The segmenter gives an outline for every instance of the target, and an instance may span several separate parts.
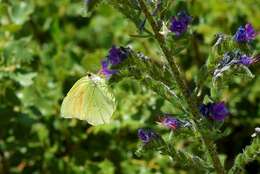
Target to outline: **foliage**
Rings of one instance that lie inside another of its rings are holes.
[[[203,173],[214,170],[205,148],[201,146],[200,137],[196,127],[181,129],[171,135],[170,131],[155,124],[157,116],[163,113],[171,113],[181,119],[190,118],[190,113],[186,109],[188,105],[183,98],[182,94],[171,74],[166,60],[158,46],[151,28],[136,1],[122,0],[101,1],[93,6],[86,7],[85,2],[68,0],[51,1],[31,0],[22,1],[16,0],[0,0],[0,168],[0,173],[103,173],[107,174],[120,173]],[[165,0],[155,19],[167,21],[180,10],[186,10],[193,17],[192,26],[182,38],[174,38],[170,32],[165,44],[175,56],[175,60],[184,70],[190,90],[195,89],[192,94],[205,103],[213,101],[223,100],[227,103],[231,114],[223,125],[205,119],[197,126],[207,137],[216,142],[220,158],[226,169],[230,169],[235,164],[230,172],[238,170],[245,166],[244,173],[259,173],[260,160],[255,151],[259,149],[259,137],[253,139],[250,147],[252,130],[260,124],[260,89],[259,63],[250,67],[250,73],[246,67],[232,68],[213,83],[212,79],[214,70],[226,51],[234,51],[238,50],[254,55],[260,52],[259,36],[247,47],[238,47],[230,38],[239,26],[249,22],[259,31],[260,25],[259,0],[226,1],[208,0],[185,1],[181,0],[175,1]],[[74,83],[88,72],[97,73],[100,69],[100,61],[106,56],[109,49],[113,44],[126,46],[131,44],[132,57],[117,68],[126,70],[112,77],[109,81],[117,100],[118,105],[111,124],[92,127],[81,121],[60,118],[60,106],[63,98]],[[167,152],[147,150],[139,156],[135,152],[138,148],[137,128],[150,127],[156,130],[166,141]],[[226,40],[215,46],[217,33],[225,33]],[[148,9],[153,12],[157,4],[149,0]],[[163,155],[171,153],[170,157]],[[245,146],[244,153],[240,154]],[[147,61],[143,61],[144,55]]]

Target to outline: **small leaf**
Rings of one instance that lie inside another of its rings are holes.
[[[27,2],[27,3],[23,1],[19,1],[21,2],[14,2],[8,9],[8,11],[12,21],[16,24],[20,24],[20,25],[24,23],[28,20],[29,20],[29,15],[33,13],[34,9],[33,5],[31,3]]]
[[[37,73],[32,73],[22,74],[21,73],[17,74],[14,78],[17,82],[19,82],[21,86],[26,87],[27,87],[33,84],[33,78],[37,76]]]

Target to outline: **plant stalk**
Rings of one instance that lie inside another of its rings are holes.
[[[184,74],[177,63],[175,62],[174,57],[171,52],[166,46],[164,38],[159,32],[160,28],[149,11],[144,1],[145,0],[138,0],[138,1],[143,12],[148,21],[152,28],[156,39],[160,46],[163,52],[165,57],[169,64],[175,80],[176,80],[177,84],[189,107],[189,109],[194,119],[194,117],[200,118],[200,114],[198,109],[197,100],[195,97],[193,97],[189,90]],[[217,173],[218,174],[225,174],[225,171],[221,163],[216,150],[216,147],[212,141],[213,140],[206,139],[200,131],[201,137],[201,139],[210,155],[214,167]],[[194,120],[195,124],[196,124],[196,120]]]

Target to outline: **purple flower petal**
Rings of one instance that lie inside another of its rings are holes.
[[[114,46],[112,46],[112,47],[109,51],[108,59],[110,64],[114,65],[118,65],[119,64],[126,58],[127,58],[127,53],[124,52],[121,48],[117,48]]]
[[[250,24],[246,24],[245,27],[240,26],[237,30],[234,36],[235,40],[240,43],[243,43],[253,41],[251,40],[255,39],[256,35],[256,33],[252,25]]]
[[[115,46],[111,46],[113,47],[109,50],[109,56],[108,57],[109,63],[113,64],[111,65],[116,65],[120,63],[121,61],[120,57],[120,53],[119,48],[118,50]]]
[[[248,23],[248,24],[245,25],[245,29],[248,42],[249,41],[255,39],[256,35],[256,33],[252,25]]]
[[[117,65],[119,64],[125,59],[129,56],[129,52],[128,48],[122,48],[124,47],[117,48],[116,46],[112,46],[106,59],[101,62],[102,69],[101,67],[100,73],[106,76],[106,78],[110,78],[111,76],[112,75],[117,73],[119,71],[110,68],[114,66],[112,65]]]
[[[179,120],[176,118],[168,116],[164,116],[166,117],[160,118],[160,123],[164,126],[170,129],[174,130],[180,127],[180,123],[181,124]]]
[[[188,15],[187,14],[185,11],[182,11],[177,14],[179,20],[181,21],[186,25],[187,25],[192,21],[192,17]]]
[[[150,142],[154,139],[159,137],[159,135],[153,131],[149,129],[145,129],[142,128],[138,129],[138,138],[145,144],[149,143]]]
[[[220,102],[216,103],[209,103],[205,105],[206,104],[202,104],[200,108],[200,113],[207,118],[210,118],[216,121],[222,121],[228,116],[229,112],[224,102]]]
[[[207,103],[209,104],[203,104],[199,107],[201,108],[199,109],[201,114],[206,117],[209,117],[210,113],[210,110],[212,103]]]
[[[227,108],[226,107],[224,102],[218,102],[220,103],[216,103],[211,106],[210,117],[214,120],[218,121],[222,121],[228,116],[229,112]]]
[[[187,28],[188,28],[188,24],[190,23],[192,18],[183,11],[177,14],[177,17],[173,17],[171,21],[170,27],[170,31],[174,32],[176,36],[180,36],[182,33],[186,32]]]
[[[237,30],[234,37],[235,37],[235,40],[240,43],[246,42],[247,40],[246,32],[244,28],[241,26],[237,29]]]
[[[108,68],[109,64],[107,60],[103,60],[101,63],[102,67],[100,71],[101,73],[102,74],[106,76],[106,78],[110,78],[111,76],[112,75],[117,73],[117,70],[111,70]]]
[[[244,55],[243,54],[240,58],[239,63],[247,66],[251,65],[254,61],[253,60],[251,57]]]

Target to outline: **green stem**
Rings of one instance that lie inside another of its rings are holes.
[[[200,117],[200,115],[199,111],[197,107],[197,99],[191,95],[186,81],[184,75],[184,74],[178,65],[175,61],[171,51],[166,47],[165,41],[163,36],[159,33],[160,29],[160,27],[159,27],[150,13],[144,1],[145,0],[139,0],[140,5],[142,10],[151,26],[155,35],[155,37],[161,48],[163,52],[165,57],[167,60],[169,64],[175,80],[176,80],[177,84],[189,107],[189,109],[193,117]],[[216,147],[212,141],[204,137],[201,132],[201,139],[202,141],[205,145],[210,155],[215,169],[218,174],[224,174],[225,172],[224,168],[223,167],[220,162],[217,151],[216,152]]]

